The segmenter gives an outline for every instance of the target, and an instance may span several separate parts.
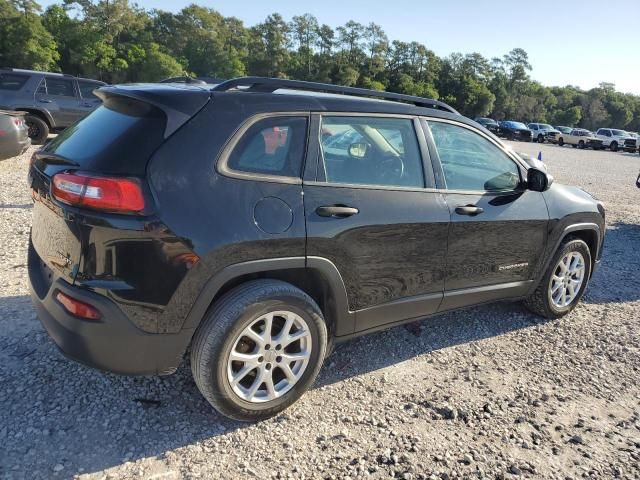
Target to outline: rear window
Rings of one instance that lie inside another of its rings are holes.
[[[74,125],[66,129],[45,147],[45,151],[62,156],[79,164],[80,169],[113,174],[134,175],[143,175],[150,156],[163,143],[166,118],[162,111],[146,103],[120,97],[111,97],[89,115]]]
[[[27,81],[29,77],[28,75],[8,73],[0,73],[0,90],[8,90],[15,91],[20,90],[24,86]]]

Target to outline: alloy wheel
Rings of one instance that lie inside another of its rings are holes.
[[[303,375],[309,363],[312,347],[312,337],[306,321],[299,315],[290,311],[274,311],[261,316],[252,321],[237,337],[227,359],[227,378],[234,393],[243,400],[253,403],[262,403],[277,399],[292,389]]]
[[[586,270],[585,261],[583,256],[580,252],[572,251],[563,256],[557,265],[552,276],[548,291],[549,297],[554,306],[558,308],[564,308],[571,304],[578,295],[583,284]]]

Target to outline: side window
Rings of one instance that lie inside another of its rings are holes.
[[[73,83],[71,80],[61,78],[47,77],[46,80],[46,86],[48,95],[60,96],[69,97],[75,97]]]
[[[377,117],[347,116],[326,116],[322,118],[321,135],[321,146],[324,163],[326,182],[332,183],[424,188],[425,184],[419,147],[412,119]]]
[[[466,128],[446,123],[428,121],[443,170],[447,188],[451,190],[500,192],[515,190],[521,183],[518,165],[495,145],[480,135]]]
[[[93,91],[100,87],[102,85],[95,83],[91,82],[79,81],[78,83],[82,98],[85,99],[97,99],[98,97],[93,94]]]
[[[15,91],[19,90],[24,86],[27,81],[29,77],[27,75],[8,73],[0,73],[0,90],[8,90]]]
[[[227,165],[230,169],[243,172],[292,177],[300,177],[306,144],[307,132],[307,117],[284,116],[267,118],[259,121],[252,125],[243,135],[235,146],[228,159]]]

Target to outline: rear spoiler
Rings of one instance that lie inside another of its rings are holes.
[[[104,102],[113,97],[121,97],[128,98],[149,104],[163,111],[167,119],[164,135],[166,139],[197,113],[206,105],[211,97],[210,90],[199,87],[186,85],[166,84],[125,84],[127,85],[107,86],[101,87],[93,92]]]

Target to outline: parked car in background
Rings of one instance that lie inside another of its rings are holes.
[[[499,135],[509,140],[515,140],[531,142],[533,139],[533,135],[531,130],[524,124],[520,122],[514,121],[501,121],[499,124]]]
[[[488,130],[497,135],[499,130],[499,125],[497,121],[493,119],[484,117],[477,117],[473,120],[475,121],[483,126]]]
[[[533,139],[543,144],[546,140],[550,143],[557,143],[558,139],[558,136],[561,132],[556,129],[549,124],[539,123],[531,123],[527,126],[532,132]]]
[[[604,148],[602,140],[596,137],[593,133],[585,129],[577,128],[572,130],[569,134],[561,133],[558,138],[558,145],[562,146],[566,144],[570,145],[574,148],[591,148],[595,150],[599,150]]]
[[[627,132],[630,138],[625,139],[623,147],[622,147],[625,152],[630,153],[634,153],[639,150],[640,144],[640,139],[637,133],[631,132]]]
[[[21,154],[30,146],[30,140],[28,136],[28,129],[24,117],[24,113],[18,112],[0,110],[0,160],[8,159]]]
[[[0,109],[26,112],[25,118],[32,144],[41,144],[45,142],[50,131],[59,131],[71,125],[88,114],[101,104],[100,99],[93,94],[94,90],[106,84],[95,80],[78,78],[64,74],[8,68],[2,68],[0,72]]]
[[[270,78],[250,77],[231,80],[215,86],[165,84],[108,86],[98,91],[105,104],[35,153],[28,172],[34,205],[28,252],[28,270],[32,300],[44,327],[66,355],[94,367],[126,374],[171,374],[188,354],[195,384],[215,409],[237,420],[257,421],[277,414],[298,399],[314,382],[332,343],[443,312],[497,300],[524,300],[530,310],[546,318],[560,318],[575,309],[600,261],[605,232],[604,205],[579,188],[557,184],[546,171],[533,167],[486,130],[440,101],[386,92]]]
[[[633,138],[625,131],[619,129],[607,128],[601,128],[597,130],[596,135],[597,138],[602,140],[604,147],[610,148],[611,151],[617,151],[624,146],[626,140]]]
[[[555,126],[555,129],[562,133],[567,134],[571,133],[571,132],[574,128],[575,127],[559,126]]]

